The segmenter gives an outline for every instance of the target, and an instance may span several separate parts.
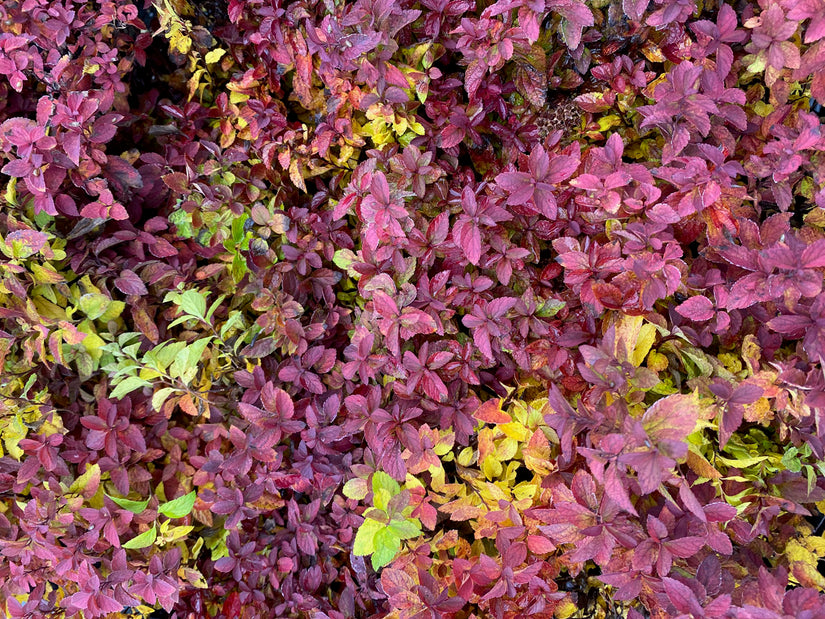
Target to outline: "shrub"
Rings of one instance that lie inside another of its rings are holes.
[[[825,103],[825,31],[820,0],[728,4],[687,0],[299,1],[146,1],[9,0],[0,5],[0,138],[4,208],[0,218],[0,391],[0,598],[9,617],[120,616],[220,617],[590,617],[824,617],[824,526],[825,184],[821,108]]]

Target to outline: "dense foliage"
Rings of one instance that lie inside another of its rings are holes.
[[[825,140],[820,112],[825,104],[825,1],[615,0],[145,0],[4,0],[0,5],[0,532],[0,608],[10,617],[392,617],[408,619],[587,617],[749,619],[824,618],[825,498]]]

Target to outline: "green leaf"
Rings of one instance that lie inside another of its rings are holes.
[[[79,307],[84,314],[91,320],[95,320],[101,317],[107,310],[111,302],[109,298],[102,294],[98,293],[88,293],[81,296],[79,300]]]
[[[132,392],[143,387],[150,387],[153,383],[135,376],[129,376],[119,383],[110,393],[110,398],[115,399],[119,399]]]
[[[233,276],[233,280],[236,284],[240,282],[246,274],[248,270],[246,259],[239,253],[235,253],[230,269],[230,274]]]
[[[168,217],[168,221],[177,227],[177,235],[183,238],[191,238],[195,235],[193,227],[191,214],[182,209],[175,209]]]
[[[422,533],[418,519],[406,519],[402,520],[394,519],[389,524],[389,528],[402,540],[416,538]]]
[[[400,538],[388,527],[384,527],[374,535],[374,541],[375,551],[371,558],[373,568],[377,570],[391,562],[399,552],[401,547]]]
[[[158,512],[170,518],[183,518],[191,513],[197,496],[194,490],[189,493],[159,506]]]
[[[152,406],[156,411],[160,411],[161,408],[165,402],[171,394],[178,391],[178,389],[170,387],[166,387],[159,390],[153,394],[151,402]]]
[[[241,329],[245,326],[243,314],[239,311],[233,309],[226,321],[222,326],[220,330],[220,336],[223,340],[232,328],[238,327],[237,328]],[[242,341],[241,337],[238,341]]]
[[[185,313],[205,320],[206,306],[206,300],[204,294],[192,289],[182,292],[175,301]]]
[[[560,310],[564,308],[566,304],[565,302],[554,298],[549,298],[536,310],[536,316],[544,318],[555,316]]]
[[[139,549],[148,547],[154,544],[157,537],[157,533],[156,524],[153,523],[152,528],[121,545],[126,549]]]
[[[781,462],[786,469],[791,472],[796,473],[800,472],[803,466],[799,458],[797,447],[791,447],[782,455]]]
[[[204,351],[212,339],[212,336],[197,340],[188,346],[188,356],[186,364],[186,370],[190,371],[194,369],[196,372],[201,361]]]
[[[397,495],[401,492],[399,484],[389,475],[381,471],[378,471],[373,474],[372,480],[373,498],[373,504],[376,508],[386,512],[392,497]]]
[[[358,529],[353,545],[353,554],[357,556],[365,556],[373,553],[375,549],[374,540],[376,533],[380,530],[387,527],[383,524],[369,518],[364,520],[363,524]]]
[[[807,481],[807,491],[809,496],[812,493],[817,481],[817,477],[816,472],[813,466],[809,465],[804,465]]]
[[[186,342],[182,341],[176,341],[171,343],[167,342],[161,344],[145,354],[143,358],[143,362],[159,372],[164,372],[175,359],[180,352],[186,347]]]
[[[145,510],[149,503],[149,499],[142,501],[135,501],[123,498],[118,498],[106,495],[116,504],[122,508],[135,514],[140,514]]]
[[[713,367],[705,354],[697,349],[682,349],[683,361],[687,358],[697,370],[695,372],[689,363],[685,364],[689,379],[699,376],[711,376],[713,373]]]
[[[226,298],[226,295],[220,295],[211,305],[206,313],[206,319],[211,322],[211,318],[214,313],[219,306],[222,301]]]
[[[174,377],[179,378],[187,385],[196,377],[198,371],[201,358],[205,349],[213,337],[211,336],[194,341],[194,343],[180,350],[176,356],[174,361],[169,368],[169,374]]]
[[[333,263],[338,267],[346,272],[348,276],[356,280],[360,278],[360,275],[352,266],[358,259],[354,252],[348,249],[339,249],[334,254],[333,259]]]
[[[395,496],[401,492],[400,484],[386,473],[382,471],[378,471],[373,474],[372,483],[373,492],[377,493],[382,489],[386,490],[390,496]]]
[[[227,246],[226,241],[224,244],[227,250],[232,251],[236,245],[240,244],[246,233],[244,229],[245,221],[249,218],[248,214],[244,213],[233,219],[231,225],[231,240],[234,242],[232,247]]]
[[[769,456],[759,456],[728,458],[720,455],[716,455],[716,459],[729,466],[741,469],[746,469],[769,459]]]

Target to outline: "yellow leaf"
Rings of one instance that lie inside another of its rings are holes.
[[[208,585],[200,572],[194,569],[181,566],[183,567],[178,568],[178,577],[184,580],[195,588],[202,589],[208,588]],[[204,541],[200,537],[198,542],[202,546]],[[149,609],[151,613],[153,609]]]
[[[533,434],[528,443],[523,449],[523,456],[526,467],[530,470],[540,475],[548,475],[555,468],[551,459],[551,450],[549,442],[542,429],[538,428]]]
[[[538,484],[527,482],[523,482],[513,487],[513,493],[517,500],[528,499],[532,499],[537,496],[539,489]]]
[[[19,206],[17,199],[17,195],[16,188],[17,178],[11,178],[7,186],[6,191],[4,197],[7,203],[13,206]]]
[[[474,449],[470,447],[465,447],[459,454],[458,458],[458,462],[461,466],[468,467],[473,463],[475,459],[476,453]]]
[[[68,318],[66,310],[42,297],[35,297],[32,300],[38,314],[47,320],[58,321],[67,321]]]
[[[745,456],[736,458],[727,458],[717,454],[716,459],[729,466],[741,469],[745,469],[769,459],[769,456],[755,456],[749,457]]]
[[[621,119],[618,115],[613,114],[602,117],[598,120],[599,130],[603,132],[609,129],[622,123]]]
[[[164,536],[164,539],[169,542],[175,541],[181,539],[185,537],[192,531],[194,527],[186,525],[188,526],[177,526],[170,529],[168,531]]]
[[[246,101],[250,98],[249,95],[236,91],[230,90],[229,98],[231,103],[236,105],[242,103]]]
[[[502,440],[499,444],[496,450],[496,455],[502,462],[510,460],[515,456],[518,450],[519,444],[517,440],[508,437]]]
[[[501,462],[493,456],[487,456],[483,462],[481,468],[486,478],[491,480],[497,478],[502,473],[503,469]]]
[[[734,374],[736,374],[743,369],[742,363],[740,359],[737,355],[730,353],[721,353],[717,356],[727,370]]]
[[[212,64],[217,62],[226,54],[226,50],[219,48],[206,52],[204,59],[207,64]]]
[[[155,370],[148,368],[141,368],[138,375],[140,379],[148,380],[152,380],[161,376],[161,373]]]
[[[808,536],[804,538],[805,545],[809,548],[820,558],[825,557],[825,539],[821,536]]]
[[[95,361],[99,361],[103,353],[100,348],[105,345],[105,341],[97,335],[90,321],[84,320],[78,327],[78,331],[86,333],[86,337],[80,342],[86,351]]]
[[[18,414],[12,418],[7,420],[5,426],[0,431],[6,450],[13,458],[19,461],[25,452],[18,446],[20,440],[24,439],[27,434],[27,428],[21,421]]]
[[[647,323],[642,325],[639,331],[635,346],[630,360],[633,365],[637,367],[641,365],[651,348],[655,340],[657,332],[655,325]]]
[[[36,283],[51,284],[63,282],[65,279],[63,275],[57,272],[55,268],[50,263],[45,263],[42,265],[32,263],[31,270]]]
[[[652,351],[648,354],[647,361],[647,367],[651,370],[658,373],[667,369],[669,364],[667,356],[656,351]]]
[[[524,442],[530,437],[530,431],[520,423],[514,422],[499,425],[498,429],[502,431],[506,436],[519,442]]]

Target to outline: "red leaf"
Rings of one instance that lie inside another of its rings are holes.
[[[110,186],[120,195],[129,195],[130,189],[139,189],[143,187],[143,181],[139,172],[127,161],[121,157],[117,156],[109,156],[107,163],[103,170],[103,174],[110,183]]]
[[[189,193],[189,181],[185,173],[174,172],[173,173],[167,174],[162,177],[163,182],[174,192],[186,195]]]
[[[768,322],[768,327],[778,333],[795,337],[800,337],[813,325],[813,321],[809,316],[799,315],[784,315],[773,319]]]
[[[683,558],[688,558],[694,556],[705,544],[703,538],[696,536],[691,536],[667,541],[666,546],[669,552],[678,557]]]
[[[537,554],[544,554],[553,552],[557,548],[550,540],[543,536],[537,535],[529,535],[527,538],[527,546],[532,553]]]
[[[714,315],[713,303],[706,297],[699,295],[690,298],[676,307],[676,311],[681,315],[696,322],[700,322],[710,320]]]
[[[625,14],[633,21],[640,21],[649,4],[649,0],[622,0],[622,7]]]
[[[661,579],[666,593],[669,599],[680,613],[691,613],[697,616],[703,616],[703,611],[701,606],[694,593],[687,586],[672,578],[666,577]]]
[[[125,269],[121,273],[120,277],[116,278],[114,282],[115,286],[123,293],[129,295],[146,295],[148,291],[145,285],[138,275],[129,269]]]

